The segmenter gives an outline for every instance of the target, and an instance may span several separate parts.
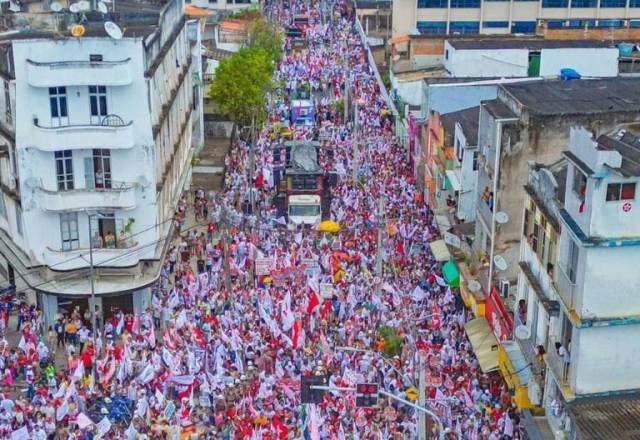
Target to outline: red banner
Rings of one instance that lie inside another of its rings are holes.
[[[513,331],[513,318],[508,312],[497,290],[493,286],[491,293],[485,303],[485,318],[492,329],[498,341],[505,341],[510,339]]]

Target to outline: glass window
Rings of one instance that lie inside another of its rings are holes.
[[[604,28],[619,28],[624,27],[624,24],[622,20],[599,20],[597,26],[597,27]]]
[[[49,87],[50,106],[51,116],[53,118],[68,118],[67,102],[66,91],[66,87]]]
[[[479,8],[480,6],[480,0],[451,0],[451,8]]]
[[[21,236],[23,235],[22,214],[22,210],[20,206],[16,204],[16,225],[17,233]]]
[[[57,186],[58,190],[70,190],[74,189],[73,164],[72,150],[65,150],[61,151],[56,151],[55,153],[56,170]]]
[[[106,86],[99,86],[89,86],[90,109],[91,115],[91,122],[95,124],[100,124],[103,118],[108,115],[107,105]]]
[[[597,0],[571,0],[571,6],[573,7],[580,8],[584,8],[597,7]],[[583,21],[581,20],[575,20],[578,21]]]
[[[635,200],[635,193],[636,183],[613,183],[607,185],[606,201]]]
[[[528,33],[532,34],[535,33],[536,27],[536,21],[517,21],[512,23],[512,33],[522,33],[526,34]]]
[[[563,20],[550,20],[548,21],[547,22],[547,27],[551,29],[556,28],[560,28],[565,27],[566,22]]]
[[[74,212],[70,213],[61,213],[60,216],[61,242],[63,252],[80,248],[79,247],[78,218],[77,213]]]
[[[595,26],[595,20],[569,20],[569,27],[572,28],[583,28],[587,27],[590,28]],[[586,7],[595,7],[595,5],[593,6],[583,6]],[[578,7],[582,7],[580,6],[575,6]]]
[[[630,27],[633,28],[640,28],[640,20],[630,20]],[[635,5],[631,6],[632,7],[640,7],[640,0],[637,1],[639,2]]]
[[[567,273],[569,280],[573,283],[575,283],[576,279],[578,263],[579,252],[579,248],[577,244],[572,240],[570,240],[569,247],[569,252],[567,262],[568,260]]]
[[[4,92],[5,108],[5,112],[6,122],[9,124],[13,124],[13,120],[11,102],[9,86],[9,82],[5,80],[4,85]]]
[[[479,22],[467,21],[452,21],[450,24],[450,28],[449,33],[452,34],[456,33],[463,34],[475,34],[479,33]]]
[[[417,23],[417,27],[421,34],[446,34],[446,22],[419,21]]]
[[[543,0],[542,2],[542,6],[545,7],[554,8],[563,7],[567,7],[568,5],[569,0]]]
[[[524,214],[523,233],[524,238],[528,237],[530,223],[531,213],[529,209],[525,209]]]
[[[578,169],[574,166],[573,168],[574,172],[572,186],[573,191],[578,197],[583,202],[585,198],[586,188],[587,179],[585,175]]]
[[[605,8],[622,8],[626,7],[626,0],[600,0],[600,7]],[[621,20],[600,20],[600,22],[605,21],[620,21],[621,23]]]
[[[5,205],[4,195],[1,191],[0,194],[0,216],[1,216],[6,219],[7,218],[6,203]]]
[[[418,8],[447,8],[448,6],[448,0],[418,0]]]
[[[487,22],[483,22],[483,28],[508,28],[509,24],[508,25],[508,21],[485,21]]]
[[[93,149],[93,166],[94,178],[93,187],[96,189],[110,189],[112,184],[111,179],[110,150],[106,149]]]
[[[477,171],[478,169],[478,163],[479,153],[477,150],[473,152],[473,165],[472,167],[473,171]]]

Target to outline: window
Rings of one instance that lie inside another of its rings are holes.
[[[21,236],[23,235],[22,214],[22,210],[21,208],[18,204],[16,207],[16,225],[17,233]]]
[[[512,33],[527,33],[531,34],[535,33],[536,27],[536,21],[517,21],[512,23]]]
[[[603,8],[622,8],[626,7],[626,0],[600,0],[600,7]],[[621,20],[600,20],[600,22],[607,21],[614,21],[621,22]]]
[[[532,250],[537,254],[539,253],[538,244],[539,240],[540,228],[538,223],[534,223],[533,227],[533,231],[530,237],[529,237]]]
[[[547,27],[551,29],[565,27],[565,23],[567,23],[563,20],[551,20],[547,21]]]
[[[598,23],[597,27],[604,28],[620,28],[624,27],[624,22],[621,20],[599,20]]]
[[[475,34],[479,33],[479,22],[469,21],[452,21],[450,24],[450,33],[453,34],[457,33],[462,34]]]
[[[572,240],[570,240],[569,247],[569,252],[567,261],[568,263],[567,270],[567,274],[571,282],[575,283],[576,279],[578,263],[579,252],[579,248],[577,244]]]
[[[524,218],[523,235],[525,238],[528,237],[530,224],[531,212],[530,210],[525,208],[524,214]]]
[[[484,22],[483,23],[483,28],[508,28],[508,21],[486,21]]]
[[[107,107],[106,86],[89,86],[90,109],[91,113],[91,124],[100,124],[105,116],[108,114]]]
[[[634,200],[635,196],[636,182],[632,183],[618,183],[608,184],[607,189],[606,197],[606,201]]]
[[[90,54],[90,62],[99,62],[103,61],[103,55],[99,54]]]
[[[0,192],[0,216],[1,216],[6,219],[7,218],[7,214],[5,201],[4,198],[4,194]]]
[[[640,20],[630,20],[630,24],[629,24],[631,28],[640,28]],[[638,2],[632,6],[630,7],[640,7],[640,0],[638,0]]]
[[[479,8],[480,6],[480,0],[451,0],[451,8]]]
[[[477,171],[478,170],[479,160],[478,162],[479,157],[479,153],[476,149],[473,153],[473,162],[472,167],[473,171]]]
[[[91,164],[93,175],[93,183],[92,187],[96,189],[107,189],[112,188],[110,158],[110,150],[106,149],[94,149],[93,152],[92,164]]]
[[[445,51],[445,59],[448,60],[449,58],[449,51],[447,48]]]
[[[417,27],[421,34],[445,34],[447,25],[445,22],[417,21]],[[446,6],[446,1],[445,4]]]
[[[448,6],[448,0],[418,0],[418,8],[447,8]]]
[[[544,0],[542,1],[542,5],[543,7],[556,8],[563,8],[568,6],[568,1],[570,0]]]
[[[64,150],[62,151],[56,151],[55,154],[56,170],[57,186],[58,190],[70,190],[74,189],[73,166],[72,150]]]
[[[572,0],[571,2],[571,6],[573,7],[580,8],[584,8],[597,7],[597,0]],[[574,20],[577,21],[590,21],[588,20]]]
[[[9,86],[9,82],[5,80],[4,84],[4,88],[5,112],[6,120],[7,124],[13,124],[12,110]]]
[[[61,242],[63,251],[67,251],[77,249],[79,248],[78,218],[76,212],[69,213],[61,213],[60,216]]]
[[[574,166],[573,169],[574,171],[572,184],[572,188],[574,192],[581,201],[584,201],[585,197],[586,189],[587,178],[579,169]]]
[[[66,87],[49,87],[50,106],[51,116],[53,125],[59,126],[68,124],[68,115],[67,104]]]
[[[590,28],[595,26],[595,20],[569,20],[569,27],[572,28],[581,28],[581,29],[586,27]],[[595,5],[593,6],[583,6],[586,7],[595,7]]]

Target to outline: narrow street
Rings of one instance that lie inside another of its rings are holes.
[[[193,168],[192,189],[203,188],[207,191],[212,190],[219,190],[223,182],[224,160],[226,154],[229,149],[230,141],[228,138],[220,137],[209,137],[205,139],[204,146],[200,154],[198,163]]]

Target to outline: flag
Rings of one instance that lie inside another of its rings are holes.
[[[96,426],[98,429],[98,433],[99,437],[103,437],[104,435],[108,433],[111,428],[111,423],[108,418],[108,417],[105,416]]]
[[[416,286],[414,290],[413,290],[411,294],[411,298],[416,302],[423,301],[426,297],[426,293],[420,286]]]
[[[284,440],[287,438],[288,434],[288,429],[286,425],[280,420],[278,416],[274,416],[272,420],[272,425],[276,432],[278,440]]]
[[[307,306],[307,314],[312,314],[317,307],[318,307],[320,303],[319,298],[316,292],[312,291],[310,296],[309,298],[309,302]]]
[[[63,420],[64,418],[67,414],[69,410],[69,405],[67,400],[65,399],[61,405],[56,409],[56,420],[59,421]]]
[[[176,320],[176,329],[180,329],[186,325],[187,321],[187,316],[186,309],[183,309],[179,314]]]
[[[468,408],[474,408],[475,405],[474,404],[471,398],[466,389],[462,388],[465,404]]]
[[[169,331],[168,327],[164,327],[163,332],[163,342],[166,347],[172,350],[175,349],[175,344],[172,339],[170,334]]]
[[[331,309],[332,304],[331,301],[332,300],[325,300],[322,308],[320,312],[321,319],[322,318],[324,318],[328,313]]]
[[[503,435],[510,436],[508,437],[513,437],[514,431],[514,427],[511,419],[507,413],[505,413],[505,419]]]
[[[84,365],[82,361],[80,361],[77,366],[73,374],[72,379],[73,380],[81,380],[84,376],[85,372]]]
[[[30,435],[28,430],[26,426],[23,426],[23,427],[19,429],[12,432],[11,435],[10,440],[28,440],[30,439]]]
[[[441,327],[441,323],[438,303],[436,302],[433,307],[432,313],[432,317],[429,326],[433,329],[438,329]]]
[[[293,326],[293,336],[292,338],[293,348],[296,349],[298,348],[300,333],[301,328],[300,323],[300,322],[296,320]]]
[[[93,424],[93,421],[87,416],[83,413],[79,413],[76,419],[77,424],[80,429],[84,429]]]
[[[121,315],[116,328],[116,332],[119,336],[122,332],[124,327],[124,315]]]

